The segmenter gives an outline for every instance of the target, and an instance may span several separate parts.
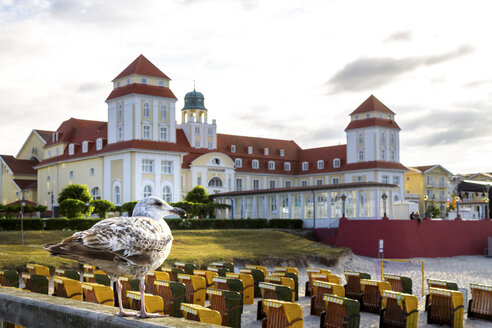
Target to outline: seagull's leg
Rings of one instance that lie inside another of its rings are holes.
[[[133,317],[137,315],[137,313],[133,312],[125,312],[123,308],[122,301],[121,290],[122,286],[119,280],[119,278],[116,278],[116,285],[119,308],[119,312],[115,315],[122,317]]]
[[[140,312],[137,316],[141,318],[161,317],[165,317],[169,315],[162,315],[158,313],[147,313],[145,307],[145,278],[141,276],[140,281],[139,288],[141,296],[141,308]]]

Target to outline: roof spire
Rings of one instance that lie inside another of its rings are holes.
[[[194,83],[194,91],[196,91],[195,84],[195,80],[193,81]]]

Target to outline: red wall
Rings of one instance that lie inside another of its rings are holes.
[[[355,220],[341,219],[336,236],[327,239],[332,241],[336,240],[335,245],[339,247],[349,247],[355,254],[372,257],[378,257],[379,238],[384,240],[384,258],[445,257],[464,255],[484,255],[484,249],[488,247],[488,236],[492,237],[492,220],[468,221],[457,220],[441,221],[436,221],[425,219],[420,222],[411,220]]]

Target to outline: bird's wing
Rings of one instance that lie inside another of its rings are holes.
[[[150,253],[154,251],[164,251],[169,247],[173,239],[168,226],[153,219],[142,217],[120,217],[102,220],[91,228],[87,230],[79,232],[64,240],[61,244],[70,244],[70,251],[79,255],[106,260],[124,260],[135,264],[146,263],[149,259]]]

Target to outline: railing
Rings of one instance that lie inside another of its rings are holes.
[[[62,328],[64,327],[125,328],[135,327],[138,328],[149,328],[158,326],[171,328],[198,327],[217,327],[213,325],[206,325],[171,317],[146,319],[142,320],[117,317],[115,315],[119,308],[53,296],[27,292],[15,289],[0,287],[0,320],[31,328],[44,327]]]

